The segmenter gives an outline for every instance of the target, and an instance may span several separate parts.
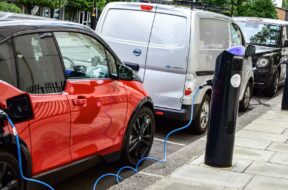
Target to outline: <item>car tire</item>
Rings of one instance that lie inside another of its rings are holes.
[[[16,158],[11,154],[0,149],[0,176],[1,174],[0,183],[0,189],[7,187],[7,189],[17,190],[21,190],[25,189],[24,186],[24,181],[20,179],[19,178],[19,171],[18,162]],[[11,188],[8,188],[9,185]],[[11,187],[12,185],[14,188]]]
[[[269,96],[267,97],[272,97],[277,93],[279,86],[280,75],[278,69],[274,75],[272,83],[270,87],[264,91],[264,95]]]
[[[135,114],[130,122],[125,134],[124,139],[121,157],[121,160],[125,162],[127,164],[135,166],[141,158],[146,157],[149,155],[153,142],[155,131],[155,119],[154,114],[150,108],[146,107],[143,107]]]
[[[199,108],[199,110],[196,116],[196,117],[192,123],[192,125],[189,129],[189,133],[190,132],[194,134],[203,134],[207,130],[209,123],[210,105],[211,101],[209,96],[206,94],[205,94]]]
[[[243,97],[239,103],[239,110],[240,112],[244,112],[247,111],[248,107],[249,108],[250,101],[252,97],[253,91],[252,85],[249,81],[245,89],[245,91]]]

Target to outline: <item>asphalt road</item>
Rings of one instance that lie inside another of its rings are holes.
[[[123,165],[118,162],[107,164],[106,163],[100,164],[66,180],[54,186],[56,190],[91,190],[94,182],[100,176],[105,173],[111,172],[114,173]],[[162,159],[163,157],[163,140],[166,134],[172,130],[177,128],[180,125],[171,121],[167,122],[159,120],[158,119],[156,132],[154,141],[150,156],[156,157]],[[172,136],[169,140],[167,147],[167,155],[171,154],[202,137],[202,136],[206,134],[200,135],[196,135],[190,134],[186,131],[182,131]],[[257,97],[260,95],[254,95],[254,97],[252,98],[250,107],[248,111],[244,113],[239,113],[239,117],[242,116],[251,111],[259,105],[259,103],[264,103],[270,100],[272,98],[262,97],[264,96]],[[104,190],[116,184],[115,178],[111,177],[108,177],[103,179],[97,187],[97,190]],[[134,174],[129,171],[124,171],[121,176],[124,178],[126,178]],[[152,161],[145,161],[141,168],[147,167],[153,163]],[[282,88],[277,94],[277,96],[282,95]]]

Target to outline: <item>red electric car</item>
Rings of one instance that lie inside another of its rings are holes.
[[[136,164],[137,160],[148,155],[152,146],[155,126],[153,104],[137,75],[130,69],[123,65],[106,43],[87,27],[73,23],[41,19],[37,17],[33,17],[0,12],[0,109],[6,110],[16,125],[17,130],[21,139],[21,149],[24,165],[24,172],[25,176],[44,180],[51,183],[57,182],[61,178],[92,166],[100,160],[113,161],[120,159],[130,164]],[[3,118],[0,122],[0,189],[9,189],[22,190],[30,186],[18,178],[18,170],[15,141],[7,122]]]

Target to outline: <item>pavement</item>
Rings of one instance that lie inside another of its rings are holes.
[[[233,166],[228,168],[220,168],[210,167],[204,164],[204,159],[206,140],[205,136],[169,156],[166,164],[155,163],[137,174],[110,188],[112,190],[124,190],[128,189],[141,190],[172,190],[176,189],[181,190],[213,190],[267,190],[288,190],[288,111],[280,111],[281,95],[267,102],[272,106],[268,108],[260,105],[259,109],[263,109],[263,113],[244,125],[238,122],[235,143],[233,161]]]

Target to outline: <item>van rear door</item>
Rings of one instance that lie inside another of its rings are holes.
[[[131,4],[121,4],[113,3],[108,5],[107,5],[99,21],[96,31],[96,33],[102,37],[109,45],[119,57],[123,63],[128,64],[137,64],[141,67],[138,73],[142,80],[144,79],[144,75],[146,58],[149,39],[151,32],[152,25],[155,14],[156,7],[151,5]]]
[[[175,10],[157,8],[157,12],[155,17],[147,55],[146,68],[144,80],[144,85],[152,98],[155,106],[158,107],[180,110],[182,106],[181,99],[184,94],[186,75],[189,51],[190,35],[190,19],[191,13],[190,9],[185,15],[183,12],[178,12]]]

